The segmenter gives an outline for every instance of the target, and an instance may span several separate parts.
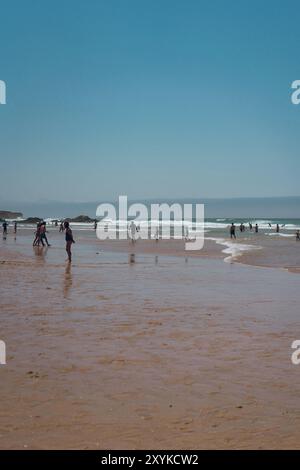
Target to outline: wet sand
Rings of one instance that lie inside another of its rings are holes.
[[[31,248],[31,233],[19,233],[15,242],[12,237],[0,242],[0,269],[1,311],[0,338],[7,343],[7,365],[0,367],[1,380],[0,447],[12,449],[50,449],[59,448],[116,449],[289,448],[299,448],[297,434],[300,427],[300,367],[291,364],[291,342],[300,338],[299,313],[299,276],[279,269],[260,268],[223,262],[222,246],[207,242],[204,252],[187,258],[175,244],[168,248],[162,243],[120,245],[96,241],[93,234],[75,233],[74,259],[71,267],[65,260],[63,235],[49,232],[49,238],[53,246],[48,249]]]
[[[262,233],[257,236],[253,242],[253,236],[251,242],[255,245],[260,246],[260,249],[249,252],[246,252],[237,260],[245,264],[256,266],[260,266],[285,269],[289,270],[290,272],[299,273],[300,271],[300,243],[295,240],[294,234],[285,232],[283,236],[273,234],[271,235]]]

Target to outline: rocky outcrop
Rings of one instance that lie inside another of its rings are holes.
[[[89,216],[85,215],[80,215],[74,218],[70,218],[64,219],[69,222],[86,223],[90,223],[94,222],[95,219],[91,219]]]
[[[20,212],[18,212],[8,211],[0,210],[0,219],[4,220],[5,219],[13,219],[22,218],[23,216],[24,215]]]
[[[42,221],[43,219],[36,217],[30,217],[25,220],[21,222],[23,223],[34,224],[36,224]]]

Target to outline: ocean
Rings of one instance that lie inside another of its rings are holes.
[[[128,204],[139,202],[148,206],[152,203],[197,203],[201,203],[205,205],[205,219],[214,220],[218,223],[223,221],[220,219],[228,219],[236,221],[265,220],[279,221],[277,223],[294,223],[294,219],[300,220],[300,196],[295,197],[250,198],[217,199],[195,198],[154,199],[144,200],[128,200]],[[112,201],[99,199],[99,201],[89,202],[59,202],[55,201],[25,202],[0,201],[0,210],[21,211],[24,217],[57,218],[75,217],[81,214],[87,215],[93,219],[96,214],[96,210],[98,205],[105,202],[115,203]]]

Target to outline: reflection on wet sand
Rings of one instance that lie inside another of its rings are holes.
[[[46,247],[37,246],[33,246],[33,251],[35,255],[39,261],[45,262],[45,259],[47,255],[48,249],[47,245]]]
[[[135,255],[136,254],[133,253],[129,254],[129,258],[128,256],[129,261],[128,261],[130,265],[135,264]]]
[[[68,298],[69,296],[70,290],[72,286],[73,282],[72,278],[71,263],[68,263],[66,266],[64,276],[64,281],[63,286],[64,286],[63,290],[64,298]]]

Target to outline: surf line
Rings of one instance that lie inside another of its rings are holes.
[[[245,251],[249,251],[263,248],[260,246],[258,246],[243,244],[236,242],[237,243],[230,242],[222,238],[205,237],[206,240],[210,240],[215,242],[216,244],[221,245],[226,247],[226,248],[222,250],[222,253],[228,254],[230,255],[224,258],[224,262],[233,262],[237,257],[242,255]]]

